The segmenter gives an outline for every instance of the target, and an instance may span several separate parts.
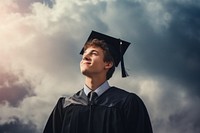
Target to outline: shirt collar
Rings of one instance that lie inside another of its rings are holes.
[[[104,92],[110,88],[110,86],[108,82],[109,81],[106,81],[102,84],[96,89],[95,89],[94,93],[95,91],[98,95],[99,96],[103,94]],[[84,84],[84,91],[87,96],[91,90],[88,86]]]

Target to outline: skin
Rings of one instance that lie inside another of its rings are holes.
[[[80,69],[82,74],[86,76],[85,80],[85,84],[92,90],[95,90],[97,88],[106,81],[106,74],[108,70],[112,67],[113,63],[111,62],[105,62],[104,59],[104,55],[103,50],[99,47],[94,47],[94,46],[86,49],[82,57],[82,59],[80,63]]]

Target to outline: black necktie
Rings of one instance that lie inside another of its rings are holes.
[[[96,92],[92,91],[88,94],[88,98],[90,102],[93,102],[98,96]]]

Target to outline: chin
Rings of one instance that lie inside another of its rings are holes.
[[[87,75],[88,73],[88,71],[86,70],[81,70],[81,72],[83,75]]]
[[[81,71],[81,73],[85,76],[90,77],[91,73],[89,71],[85,70],[86,71]]]

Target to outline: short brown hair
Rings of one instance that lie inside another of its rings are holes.
[[[115,70],[115,65],[114,60],[110,52],[106,42],[104,40],[94,39],[93,39],[88,41],[87,40],[86,45],[85,43],[83,50],[84,48],[84,51],[88,48],[92,46],[99,47],[103,50],[104,56],[104,61],[107,62],[112,62],[113,64],[113,65],[108,71],[106,75],[106,79],[109,80],[112,76]]]

